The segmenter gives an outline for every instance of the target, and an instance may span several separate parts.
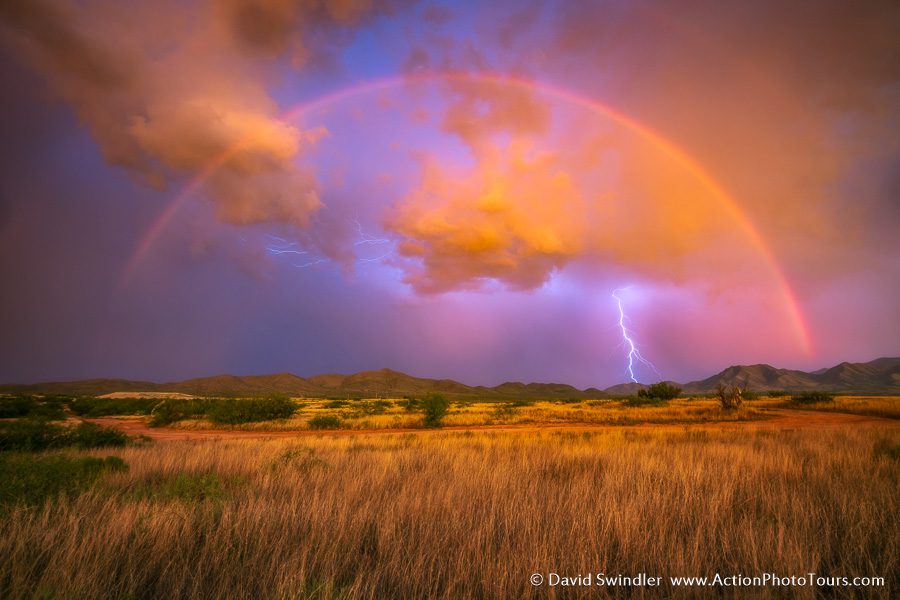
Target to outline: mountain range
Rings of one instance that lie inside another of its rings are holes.
[[[603,390],[592,388],[580,390],[568,384],[507,382],[493,387],[467,385],[453,380],[420,378],[388,369],[346,375],[336,374],[319,375],[306,378],[288,373],[251,376],[222,375],[167,383],[118,379],[97,379],[63,382],[0,385],[0,393],[35,393],[97,396],[110,393],[171,392],[201,396],[258,396],[278,393],[309,397],[391,397],[416,396],[435,391],[452,397],[493,398],[597,398],[632,395],[646,386],[638,383],[619,384]],[[900,394],[900,357],[886,357],[863,363],[843,362],[833,367],[809,372],[776,368],[766,364],[732,366],[706,379],[677,384],[685,394],[707,394],[715,391],[718,385],[737,385],[760,393],[773,390],[796,391],[822,391],[850,394]]]

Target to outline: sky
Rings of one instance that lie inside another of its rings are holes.
[[[199,1],[9,0],[0,5],[0,315],[0,382],[22,382],[107,377],[168,381],[218,374],[294,373],[303,376],[384,368],[488,386],[512,380],[606,387],[634,379],[643,382],[701,379],[730,365],[763,363],[806,370],[900,354],[900,5],[895,2],[534,1],[444,2],[393,0],[205,0]],[[629,348],[622,326],[643,357],[628,370]]]

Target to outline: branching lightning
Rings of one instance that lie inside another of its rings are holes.
[[[633,338],[633,334],[626,325],[626,317],[622,301],[618,293],[627,290],[627,287],[614,289],[611,294],[616,301],[619,314],[618,323],[623,339],[623,343],[627,349],[627,372],[632,382],[639,383],[635,373],[635,369],[636,363],[641,363],[653,370],[657,375],[661,375],[654,365],[643,357],[637,347]]]
[[[266,253],[273,256],[288,254],[303,255],[309,254],[305,251],[299,250],[297,242],[291,242],[277,236],[271,235],[267,235],[265,236],[274,242],[266,246]]]
[[[287,240],[278,236],[269,234],[265,236],[269,241],[265,247],[266,253],[271,256],[291,255],[307,257],[305,261],[292,263],[295,268],[306,268],[325,263],[330,262],[330,258],[312,255],[307,251],[301,250],[298,242]],[[353,229],[358,233],[353,245],[357,247],[366,246],[380,246],[389,245],[394,241],[389,238],[379,238],[365,232],[358,218],[352,220]],[[391,248],[381,254],[373,257],[357,256],[356,261],[360,263],[367,263],[378,262],[394,253],[395,249]]]
[[[378,238],[364,232],[358,217],[352,222],[359,238],[354,242],[354,246],[372,246],[389,245],[393,241],[389,238]],[[394,253],[393,247],[385,252],[378,256],[370,257],[358,257],[356,261],[364,263],[378,262]]]
[[[364,232],[358,217],[353,220],[354,228],[358,235],[358,239],[354,244],[355,246],[368,245],[383,245],[388,244],[392,241],[388,238],[377,238]]]

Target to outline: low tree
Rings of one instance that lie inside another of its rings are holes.
[[[430,394],[420,401],[424,416],[424,426],[428,428],[437,428],[441,427],[443,419],[446,415],[449,409],[450,402],[440,394]]]
[[[647,388],[638,391],[638,398],[642,398],[650,400],[661,401],[670,400],[679,397],[681,393],[681,389],[666,382],[661,382],[651,385]]]
[[[739,386],[732,386],[730,389],[722,384],[718,384],[716,394],[723,409],[728,410],[734,410],[738,408],[742,405],[744,398],[744,390]]]

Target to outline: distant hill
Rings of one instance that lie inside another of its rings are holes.
[[[832,392],[866,394],[900,394],[900,358],[880,358],[866,363],[852,363],[844,362],[830,368],[807,372],[785,369],[778,369],[766,364],[729,367],[721,372],[706,379],[687,383],[681,386],[685,393],[708,393],[715,390],[719,384],[728,386],[737,385],[756,391],[782,390],[787,391],[814,390]]]
[[[685,393],[705,393],[716,389],[718,385],[733,386],[738,386],[758,391],[779,390],[807,390],[818,389],[819,383],[816,379],[821,376],[799,371],[784,369],[778,369],[766,364],[758,364],[746,366],[731,366],[719,373],[703,380],[686,383],[681,387]]]
[[[646,386],[638,383],[623,383],[601,391],[595,388],[580,390],[568,384],[507,382],[494,387],[470,386],[453,380],[420,378],[388,369],[349,374],[326,374],[305,378],[289,373],[254,376],[223,375],[165,383],[116,379],[103,379],[18,385],[0,385],[0,393],[34,393],[96,396],[113,393],[177,393],[200,396],[258,396],[278,393],[311,397],[387,397],[418,396],[431,392],[439,392],[451,397],[510,399],[517,398],[595,398],[633,395]],[[729,367],[709,378],[677,385],[687,394],[704,394],[713,392],[718,385],[737,385],[761,392],[772,390],[798,391],[809,390],[862,394],[900,394],[900,357],[878,359],[864,363],[841,363],[833,367],[809,372],[777,368],[764,364]]]
[[[627,383],[618,384],[605,389],[604,392],[606,395],[615,397],[636,395],[639,390],[646,389],[649,385],[632,382]]]

